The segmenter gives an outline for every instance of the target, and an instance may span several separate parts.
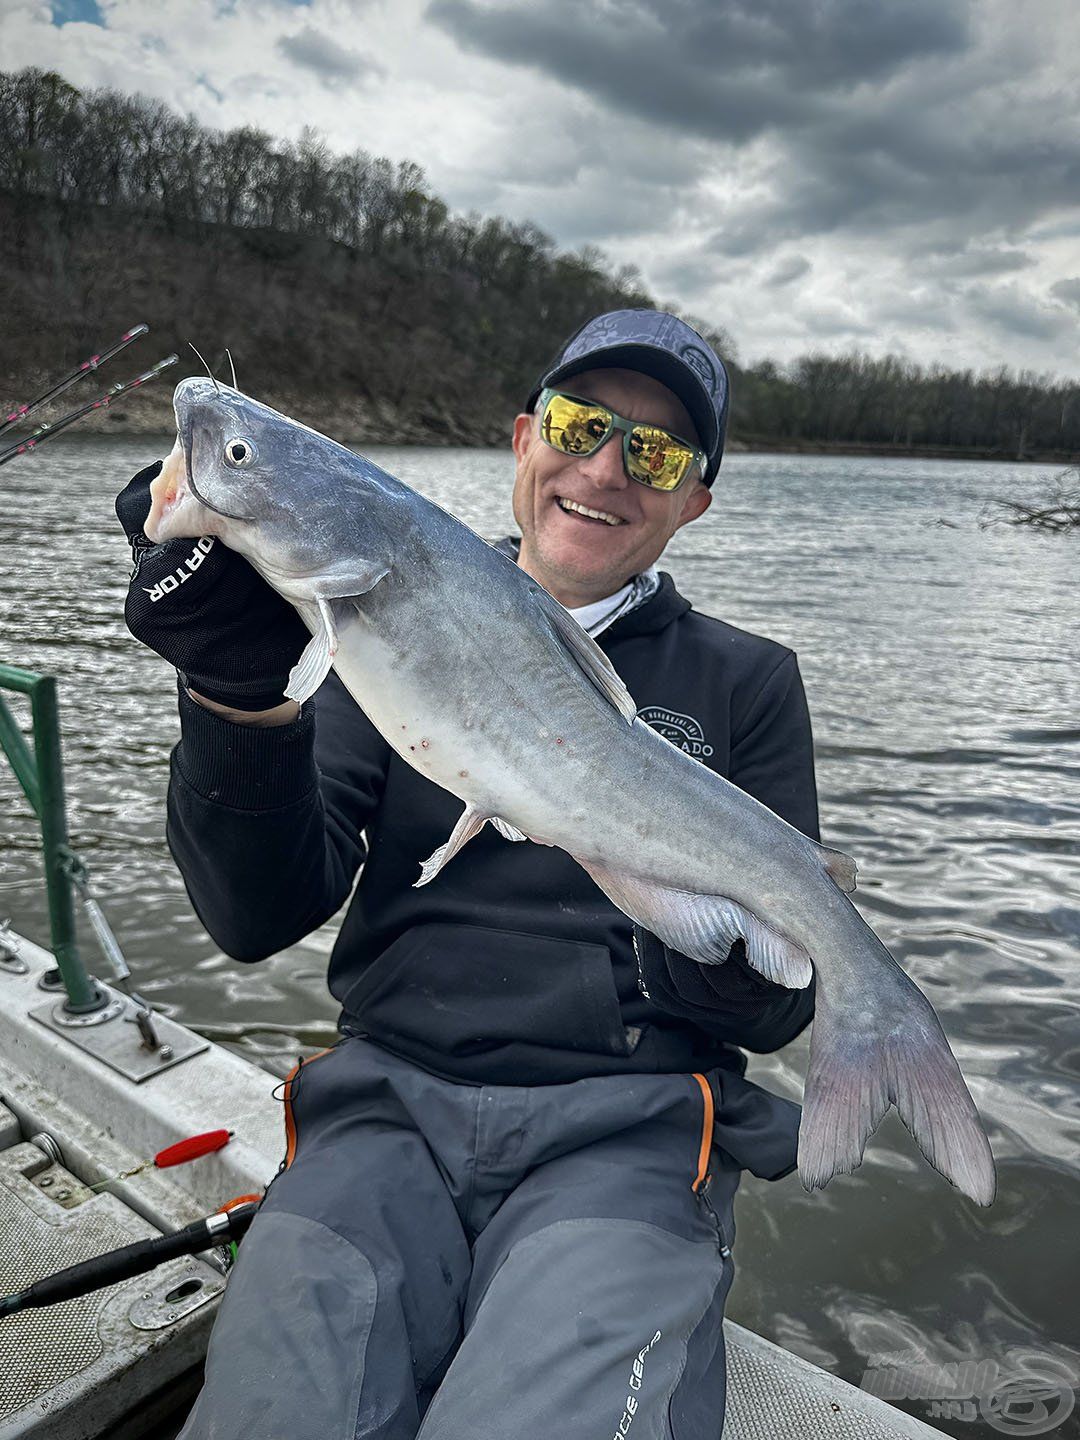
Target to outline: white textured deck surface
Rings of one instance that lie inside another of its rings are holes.
[[[729,1321],[724,1323],[728,1362],[728,1409],[723,1440],[822,1440],[899,1440],[899,1436],[919,1440],[942,1436],[938,1431],[795,1356],[759,1336]]]

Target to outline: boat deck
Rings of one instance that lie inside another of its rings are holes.
[[[171,1053],[143,1048],[130,1000],[115,991],[115,1015],[96,1026],[74,1027],[55,1024],[64,993],[41,987],[54,962],[48,951],[20,938],[14,959],[0,962],[0,1294],[7,1294],[67,1265],[144,1237],[183,1226],[240,1195],[261,1191],[276,1171],[284,1147],[281,1107],[273,1097],[275,1077],[169,1021],[154,1019]],[[92,1440],[119,1425],[125,1440],[162,1440],[164,1417],[192,1393],[218,1300],[227,1282],[221,1256],[174,1261],[146,1275],[77,1300],[0,1319],[0,1440]],[[731,1322],[725,1322],[729,1376],[726,1440],[890,1440],[941,1433]],[[235,1133],[226,1149],[174,1170],[145,1172],[110,1184],[107,1193],[90,1189],[186,1135],[224,1127]]]

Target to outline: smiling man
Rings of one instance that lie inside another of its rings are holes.
[[[569,609],[604,601],[634,574],[647,572],[676,530],[705,513],[713,497],[702,479],[702,455],[695,425],[682,402],[665,385],[645,373],[623,368],[604,368],[574,374],[563,382],[564,390],[542,387],[535,412],[516,417],[513,442],[518,465],[512,509],[522,535],[519,563]],[[684,453],[692,458],[677,481],[665,462]],[[621,432],[611,428],[609,416],[624,417],[638,426]],[[627,457],[636,467],[636,477],[627,467]]]
[[[722,1313],[732,1279],[733,1199],[743,1169],[774,1179],[794,1167],[798,1110],[746,1081],[740,1047],[771,1051],[794,1037],[811,1016],[813,993],[778,989],[748,970],[737,944],[725,965],[702,967],[638,932],[564,852],[485,831],[430,886],[415,889],[420,863],[451,832],[461,805],[392,753],[333,673],[301,711],[281,693],[307,637],[294,612],[234,553],[212,544],[183,588],[154,584],[186,560],[190,540],[150,549],[142,533],[155,466],[135,477],[117,503],[137,556],[126,611],[133,632],[178,667],[181,727],[168,796],[168,839],[201,920],[228,955],[255,962],[298,941],[348,903],[329,966],[342,1040],[289,1077],[286,1161],[244,1242],[211,1341],[204,1389],[182,1434],[190,1439],[287,1436],[295,1440],[502,1440],[517,1434],[717,1440],[725,1407]],[[674,532],[706,514],[723,452],[729,392],[723,364],[697,333],[671,314],[627,310],[594,318],[573,336],[538,381],[514,427],[514,511],[522,536],[499,543],[601,643],[635,697],[641,719],[816,838],[817,822],[810,727],[794,654],[779,645],[696,613],[655,564]]]

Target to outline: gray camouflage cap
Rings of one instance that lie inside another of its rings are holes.
[[[708,459],[703,481],[711,487],[723,455],[729,400],[729,382],[725,367],[710,345],[690,325],[670,313],[646,309],[629,309],[604,313],[588,321],[564,344],[556,358],[535,384],[525,408],[532,412],[542,389],[557,386],[577,373],[596,368],[624,368],[647,374],[662,383],[679,398],[690,415]]]

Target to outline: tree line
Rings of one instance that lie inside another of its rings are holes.
[[[30,69],[0,76],[0,196],[4,211],[6,365],[12,373],[56,363],[134,316],[150,319],[167,341],[214,335],[246,353],[242,381],[264,393],[356,394],[370,409],[415,416],[416,431],[466,442],[497,434],[561,339],[602,309],[655,304],[633,268],[613,269],[593,247],[566,253],[535,225],[454,213],[431,191],[419,166],[366,153],[334,154],[314,131],[288,142],[251,127],[216,132],[156,101],[107,89],[81,92],[54,73]],[[733,433],[752,443],[853,444],[989,451],[1009,455],[1080,451],[1080,384],[1004,370],[981,376],[887,358],[807,356],[789,365],[739,366],[722,330],[710,333],[734,374]]]

